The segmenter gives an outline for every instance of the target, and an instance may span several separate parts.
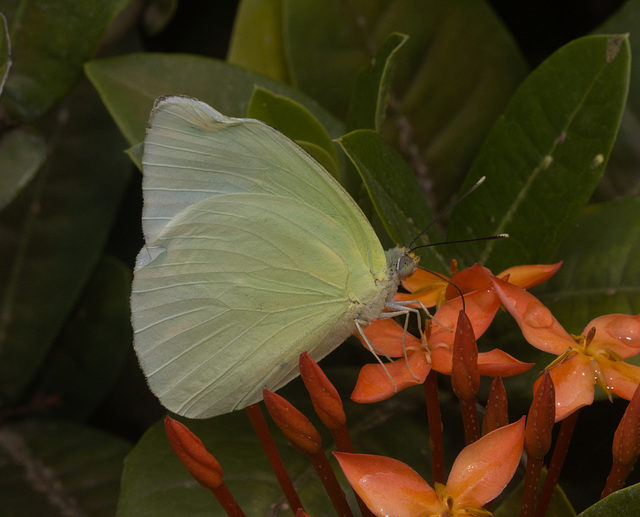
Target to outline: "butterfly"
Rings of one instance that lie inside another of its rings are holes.
[[[261,401],[263,389],[276,390],[298,375],[298,356],[305,350],[318,362],[348,337],[382,315],[386,317],[414,310],[392,302],[400,281],[415,272],[419,258],[401,246],[385,251],[365,215],[340,184],[298,145],[270,126],[257,120],[226,117],[198,99],[179,96],[159,97],[151,113],[142,159],[144,204],[142,221],[145,244],[138,256],[134,273],[131,302],[135,352],[151,389],[168,410],[189,418],[209,418]]]

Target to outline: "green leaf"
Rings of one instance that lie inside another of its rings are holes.
[[[124,143],[93,91],[86,84],[55,113],[42,124],[41,133],[47,137],[49,154],[46,162],[34,179],[0,214],[0,378],[0,396],[6,404],[14,403],[22,396],[41,364],[100,257],[111,225],[130,175],[129,160],[121,151]]]
[[[340,179],[340,170],[338,164],[338,158],[331,138],[323,126],[313,115],[310,111],[300,104],[286,97],[274,94],[261,88],[256,88],[252,96],[247,112],[248,117],[258,119],[274,127],[302,146],[326,169],[336,178]]]
[[[82,77],[82,66],[95,52],[105,31],[112,20],[131,0],[107,0],[98,2],[70,0],[0,0],[0,10],[8,17],[12,47],[13,66],[6,83],[2,103],[10,114],[22,121],[33,121],[41,116],[67,95]]]
[[[114,258],[106,258],[101,261],[86,288],[71,319],[47,362],[46,370],[38,384],[38,392],[57,395],[62,403],[56,415],[81,420],[88,418],[99,406],[120,378],[127,360],[133,354],[129,302],[132,278],[130,269]]]
[[[0,183],[0,210],[13,200],[18,193],[27,185],[45,161],[46,155],[46,143],[40,136],[20,129],[16,129],[0,135]]]
[[[146,7],[143,13],[142,21],[145,29],[145,33],[152,36],[157,34],[163,30],[170,22],[174,15],[178,7],[178,0],[152,0],[146,3]]]
[[[282,30],[282,0],[243,0],[239,5],[235,19],[227,59],[229,63],[248,69],[284,83],[289,83],[289,76],[285,53]]]
[[[0,11],[0,19],[2,23],[0,25],[0,95],[1,95],[12,64],[11,57],[11,40],[7,20],[3,13]]]
[[[126,460],[117,514],[141,517],[199,517],[226,516],[209,491],[197,484],[170,449],[162,424],[158,421],[140,440]],[[226,484],[247,515],[267,515],[277,509],[279,515],[291,516],[279,486],[245,414],[235,412],[204,421],[182,420],[203,442],[206,448],[221,463]],[[375,405],[360,405],[347,401],[345,406],[351,438],[359,452],[388,455],[407,463],[424,476],[430,466],[424,431],[424,401],[420,395],[421,390],[407,390],[392,399]],[[334,511],[319,479],[307,460],[287,444],[279,430],[272,426],[272,433],[289,474],[299,494],[306,511],[311,515],[333,515]],[[318,426],[318,421],[307,397],[300,381],[293,381],[281,393]],[[346,385],[352,388],[355,376],[343,369],[326,372],[341,392]],[[342,475],[337,473],[353,509],[357,508],[352,493]],[[323,438],[323,446],[330,456],[332,442],[326,431],[319,425]],[[398,439],[398,429],[402,429],[402,440]],[[263,413],[269,421],[268,413],[262,408]],[[338,465],[330,457],[336,471]]]
[[[283,10],[285,47],[292,84],[315,99],[337,116],[345,118],[359,69],[372,59],[389,34],[396,32],[408,35],[409,39],[398,56],[392,92],[394,109],[388,113],[383,133],[411,162],[432,206],[439,200],[444,204],[458,188],[491,125],[502,111],[511,94],[524,76],[527,68],[515,44],[487,2],[471,2],[467,0],[432,1],[412,0],[285,0]]]
[[[637,237],[640,233],[640,198],[632,198],[624,200],[593,205],[586,208],[555,255],[556,260],[565,260],[559,272],[541,287],[540,299],[550,308],[554,315],[570,332],[579,333],[591,319],[604,314],[615,313],[635,314],[640,303],[640,243]]]
[[[477,242],[457,247],[466,265],[479,261],[498,271],[517,264],[547,262],[556,250],[592,193],[604,171],[616,135],[627,93],[630,61],[628,38],[624,36],[589,36],[571,42],[552,55],[529,76],[511,100],[504,114],[492,128],[461,190],[465,191],[483,175],[488,179],[468,200],[455,208],[450,220],[448,239],[474,238],[503,233],[511,234],[509,239]]]
[[[604,499],[600,501],[578,515],[578,517],[618,517],[622,515],[626,515],[631,516],[636,514],[640,504],[640,483],[612,493]]]
[[[123,459],[130,448],[129,444],[120,439],[68,422],[29,421],[20,424],[6,425],[0,430],[0,513],[5,517],[22,517],[26,516],[55,517],[62,515],[90,515],[94,517],[113,517],[119,489],[119,483]]]
[[[188,55],[146,53],[99,60],[88,63],[85,68],[87,75],[98,91],[113,118],[130,145],[136,145],[143,140],[150,112],[158,96],[171,94],[192,96],[207,103],[228,116],[243,117],[246,113],[250,99],[256,86],[293,99],[309,109],[334,138],[342,133],[342,125],[310,99],[296,91],[278,82],[217,60]]]
[[[360,174],[372,201],[391,239],[398,245],[409,245],[431,221],[428,208],[425,203],[414,175],[407,164],[390,145],[377,132],[370,130],[355,130],[337,140]],[[432,249],[433,255],[430,260],[425,253],[424,259],[428,263],[433,259],[439,260],[440,267],[447,268],[448,262]]]
[[[347,131],[358,129],[369,129],[380,131],[386,112],[397,54],[408,38],[405,34],[392,33],[381,46],[371,64],[364,66],[358,74],[355,87],[351,98],[347,120]]]

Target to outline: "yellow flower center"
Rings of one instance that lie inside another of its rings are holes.
[[[439,512],[435,514],[430,514],[430,517],[491,517],[493,514],[489,511],[481,507],[469,506],[463,508],[455,509],[454,498],[447,493],[446,486],[437,482],[434,485],[435,492],[442,506]]]
[[[577,355],[581,355],[588,358],[595,382],[611,401],[612,400],[611,391],[613,390],[609,386],[605,375],[602,368],[601,361],[621,361],[625,360],[621,356],[610,349],[599,344],[596,348],[590,346],[596,334],[596,327],[591,327],[586,336],[580,335],[571,335],[576,342],[576,346],[571,346],[551,363],[547,366],[546,371],[561,363]]]

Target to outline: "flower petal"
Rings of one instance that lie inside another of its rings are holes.
[[[378,363],[367,364],[361,368],[357,382],[351,397],[353,401],[360,403],[370,403],[388,399],[401,390],[414,385],[423,383],[431,368],[424,352],[417,351],[408,354],[409,362],[409,368],[404,358],[385,364],[386,370]]]
[[[528,289],[545,281],[555,274],[561,266],[563,262],[559,262],[555,264],[543,265],[524,265],[512,267],[495,276],[502,279],[507,275],[509,283],[516,285],[524,289]]]
[[[581,354],[578,354],[558,364],[548,370],[554,383],[556,403],[556,414],[555,421],[557,422],[562,420],[581,407],[589,405],[593,402],[594,393],[595,377],[591,368],[589,359]],[[540,379],[534,384],[534,393],[537,389]]]
[[[487,352],[482,352],[478,354],[478,365],[481,375],[485,376],[494,377],[498,376],[507,377],[517,375],[530,369],[535,364],[521,362],[505,352],[499,349],[493,349]]]
[[[410,293],[397,293],[395,299],[400,301],[419,300],[427,307],[431,307],[437,305],[440,300],[444,296],[444,292],[448,284],[447,280],[448,276],[436,274],[426,270],[419,268],[409,277],[402,282],[403,287]]]
[[[523,416],[519,421],[491,432],[463,449],[453,464],[447,485],[447,492],[454,499],[456,509],[472,506],[482,506],[496,497],[502,492],[513,476],[518,466],[523,448],[524,439],[525,420]]]
[[[497,278],[493,277],[492,282],[495,290],[502,303],[519,325],[525,339],[532,345],[541,350],[559,355],[570,346],[575,345],[575,342],[546,307],[535,297],[523,289]]]
[[[476,340],[487,330],[493,320],[501,302],[492,289],[488,288],[470,292],[464,296],[464,309],[471,322]],[[433,317],[433,323],[429,343],[434,345],[443,344],[452,345],[455,336],[454,332],[459,312],[463,308],[462,299],[458,297],[448,301],[440,307]]]
[[[377,516],[420,517],[437,512],[442,508],[432,487],[407,465],[395,459],[373,455],[333,452],[350,484],[372,512]]]
[[[474,265],[458,272],[451,279],[451,284],[447,285],[445,298],[448,300],[458,297],[461,291],[466,294],[479,289],[484,289],[490,287],[490,279],[492,275],[491,271],[487,268],[478,264]]]
[[[640,367],[629,364],[623,361],[616,361],[605,359],[598,359],[598,362],[603,370],[606,377],[608,385],[613,393],[627,400],[631,400],[636,389],[640,383]]]
[[[595,318],[586,326],[583,335],[586,335],[592,327],[596,327],[596,333],[593,341],[590,346],[598,349],[607,348],[625,358],[632,357],[640,353],[640,315],[635,316],[623,314],[610,314]]]
[[[478,355],[478,365],[481,376],[496,377],[496,376],[507,377],[517,375],[530,369],[535,363],[526,363],[519,361],[500,349],[494,349],[487,352],[480,352]],[[431,352],[432,368],[438,372],[447,375],[451,375],[452,365],[452,353],[450,349],[443,347],[435,347]]]
[[[408,349],[420,349],[422,344],[420,340],[408,332],[404,333],[403,327],[394,320],[390,318],[381,318],[374,321],[364,329],[364,334],[374,347],[374,351],[380,355],[385,355],[389,357],[403,357],[404,353],[402,340],[404,335],[404,346]],[[353,334],[358,338],[365,348],[369,349],[359,333]]]

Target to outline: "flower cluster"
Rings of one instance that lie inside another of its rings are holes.
[[[333,454],[352,488],[362,516],[401,516],[479,517],[493,515],[486,505],[500,495],[516,472],[524,449],[528,457],[520,516],[543,516],[558,478],[579,408],[593,403],[596,384],[610,399],[613,394],[631,401],[616,433],[613,446],[613,465],[602,496],[622,487],[640,452],[640,368],[624,361],[640,352],[640,316],[617,314],[601,316],[588,323],[580,336],[569,335],[541,302],[526,290],[552,276],[561,264],[513,267],[497,275],[479,264],[458,272],[454,263],[451,278],[419,270],[403,284],[407,292],[398,294],[395,300],[421,307],[435,307],[435,311],[417,337],[393,319],[380,319],[372,323],[359,338],[367,348],[377,353],[377,362],[363,366],[351,398],[358,403],[380,402],[413,385],[424,384],[429,424],[433,481],[431,485],[409,466],[397,460],[377,455],[354,453],[340,396],[317,364],[305,353],[300,358],[300,371],[318,416],[331,432],[338,450]],[[513,316],[528,344],[555,355],[532,388],[533,400],[528,416],[509,424],[506,393],[501,378],[517,375],[533,367],[498,349],[478,352],[476,339],[485,333],[501,306]],[[264,397],[268,412],[294,448],[309,458],[339,515],[353,515],[321,444],[320,434],[303,414],[280,396],[265,390]],[[202,485],[212,490],[230,515],[243,515],[237,503],[228,503],[229,494],[222,480],[222,468],[185,426],[168,418],[166,422],[168,439],[180,459]],[[451,376],[452,391],[459,400],[466,442],[446,478],[436,373]],[[296,509],[298,517],[307,515],[278,455],[258,405],[248,407],[248,413],[291,507]],[[494,377],[480,431],[477,407],[480,376]],[[553,423],[563,421],[542,491],[537,495],[544,459],[551,447]]]

